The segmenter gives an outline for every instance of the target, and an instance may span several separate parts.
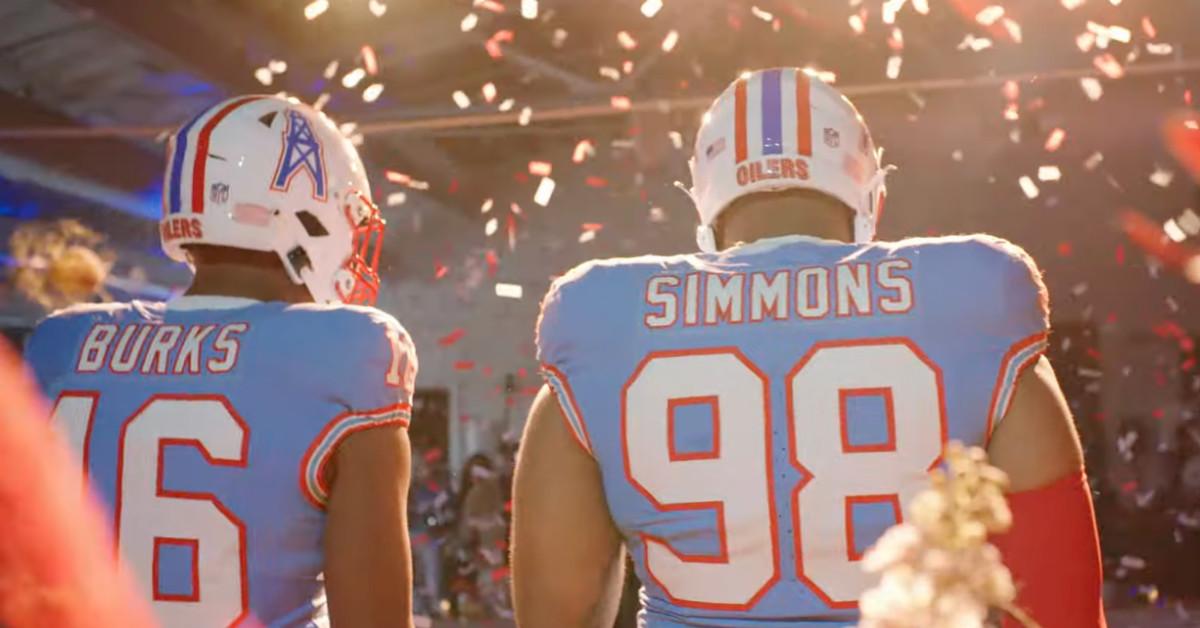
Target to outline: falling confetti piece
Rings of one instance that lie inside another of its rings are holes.
[[[453,366],[456,371],[469,371],[474,370],[477,362],[470,360],[459,360],[455,361]]]
[[[274,76],[270,69],[266,67],[259,67],[254,72],[254,76],[262,85],[267,86],[272,84]]]
[[[522,109],[520,113],[518,118],[518,122],[520,126],[527,126],[531,121],[533,112],[532,108],[527,106]]]
[[[1107,27],[1107,34],[1110,39],[1124,43],[1130,43],[1132,35],[1131,31],[1127,28],[1115,25]]]
[[[902,61],[902,57],[894,55],[887,60],[886,74],[889,79],[895,79],[899,77]]]
[[[578,241],[580,243],[586,243],[595,240],[596,236],[596,231],[585,231],[580,234]]]
[[[318,111],[322,111],[325,106],[331,99],[331,94],[326,92],[319,95],[312,105],[314,109]]]
[[[590,187],[597,188],[602,188],[607,186],[608,182],[605,178],[597,176],[587,176],[584,183]]]
[[[493,102],[497,95],[497,89],[493,82],[489,82],[482,86],[482,93],[486,102],[491,103]]]
[[[1174,177],[1174,172],[1158,166],[1156,166],[1155,171],[1150,175],[1149,180],[1154,184],[1160,187],[1169,187]]]
[[[649,220],[654,223],[663,223],[667,221],[667,216],[662,207],[651,207],[649,214]]]
[[[607,78],[613,81],[619,81],[621,78],[621,73],[619,69],[609,66],[603,66],[599,69],[599,73],[602,77]]]
[[[1161,262],[1166,266],[1174,268],[1183,268],[1192,263],[1200,253],[1195,249],[1172,241],[1168,238],[1163,237],[1164,233],[1160,224],[1135,211],[1127,210],[1121,214],[1121,226],[1128,237],[1148,254]]]
[[[770,22],[774,20],[774,15],[771,13],[758,7],[757,5],[752,5],[751,9],[751,13],[757,18],[766,22]]]
[[[1193,209],[1185,209],[1177,221],[1183,231],[1190,236],[1194,236],[1200,233],[1200,217]]]
[[[573,152],[572,162],[577,164],[581,163],[589,157],[594,156],[595,152],[595,147],[591,141],[586,139],[578,142]]]
[[[333,78],[337,73],[339,66],[339,62],[335,60],[329,63],[326,67],[323,73],[323,77],[328,80]]]
[[[888,44],[890,49],[895,52],[899,52],[903,50],[904,44],[902,31],[898,27],[894,27],[891,32],[888,39]]]
[[[1168,43],[1159,43],[1149,42],[1145,44],[1147,52],[1151,54],[1161,56],[1173,54],[1173,46]]]
[[[541,176],[543,177],[550,176],[552,172],[552,163],[541,161],[531,161],[528,165],[529,174],[536,176]]]
[[[485,48],[491,58],[500,58],[504,55],[501,46],[502,43],[511,43],[515,36],[513,30],[501,30],[493,34],[485,43]]]
[[[487,198],[482,204],[480,210],[480,214],[485,214],[491,211],[494,206],[494,200],[491,198]]]
[[[565,29],[559,28],[554,31],[552,39],[552,45],[556,48],[561,48],[568,37],[568,33]]]
[[[470,98],[468,97],[466,93],[461,90],[457,90],[451,95],[456,105],[461,109],[467,109],[471,104]]]
[[[521,16],[529,21],[537,18],[539,10],[538,0],[521,0]]]
[[[447,276],[449,272],[449,268],[442,264],[435,261],[435,272],[434,276],[435,280],[440,280]]]
[[[622,48],[629,50],[637,49],[637,41],[626,31],[620,31],[617,35],[618,41]]]
[[[515,99],[511,98],[507,98],[498,106],[498,110],[502,112],[507,112],[511,110],[515,105]]]
[[[1187,235],[1179,226],[1175,218],[1169,218],[1163,225],[1163,231],[1173,242],[1182,242],[1187,239]]]
[[[1022,43],[1023,37],[1022,27],[1016,21],[1006,17],[1003,21],[1003,25],[1007,33],[1012,41],[1018,44]]]
[[[851,28],[856,34],[861,35],[865,30],[865,23],[863,18],[858,14],[854,14],[849,17],[849,24]]]
[[[1023,176],[1019,178],[1019,184],[1023,192],[1028,199],[1033,199],[1037,198],[1039,194],[1039,190],[1037,186],[1031,178],[1027,176]]]
[[[1102,73],[1107,77],[1111,79],[1118,79],[1124,76],[1124,69],[1113,55],[1107,53],[1093,57],[1093,65]]]
[[[1038,175],[1038,179],[1041,181],[1059,181],[1061,178],[1061,172],[1058,166],[1051,165],[1039,166]]]
[[[1086,0],[1060,0],[1061,5],[1068,10],[1073,10],[1085,4]]]
[[[662,0],[645,0],[641,6],[640,10],[643,15],[648,18],[652,18],[663,8],[663,4]]]
[[[405,192],[394,192],[389,194],[388,194],[385,201],[387,206],[395,206],[404,204],[408,198]]]
[[[613,96],[610,100],[611,106],[615,109],[623,111],[630,110],[632,105],[630,98],[623,96]]]
[[[1149,17],[1150,16],[1144,16],[1141,21],[1141,27],[1146,36],[1152,39],[1157,38],[1157,29]]]
[[[1180,162],[1196,181],[1200,182],[1200,116],[1193,112],[1183,110],[1170,115],[1162,124],[1162,131],[1165,142],[1172,155]]]
[[[677,151],[683,148],[683,138],[682,134],[677,131],[670,131],[668,134],[670,140],[673,146]]]
[[[662,52],[670,53],[676,46],[679,40],[679,34],[677,30],[671,30],[664,39],[661,45]]]
[[[268,62],[267,67],[273,74],[282,74],[287,72],[288,66],[287,61],[276,59],[274,59]]]
[[[517,284],[497,283],[495,286],[495,293],[498,297],[514,299],[523,299],[523,287]]]
[[[506,10],[504,5],[494,0],[474,0],[472,6],[485,9],[494,13],[504,13]]]
[[[362,96],[363,101],[370,103],[375,102],[380,97],[384,90],[384,85],[380,83],[374,83],[365,89]]]
[[[378,63],[378,59],[374,50],[370,45],[363,45],[360,50],[360,54],[362,58],[364,67],[369,75],[374,76],[378,74],[379,68]]]
[[[468,13],[463,19],[460,24],[460,28],[462,32],[468,32],[474,29],[478,25],[479,19],[477,14],[473,13]]]
[[[310,21],[315,19],[327,11],[330,5],[328,0],[314,0],[305,6],[304,11],[305,18]]]
[[[1084,164],[1085,168],[1090,171],[1093,170],[1101,164],[1103,160],[1103,154],[1099,152],[1095,152],[1087,158]]]
[[[523,211],[518,203],[512,202],[510,205],[510,211],[514,214],[518,216],[523,215]]]
[[[497,218],[493,217],[494,218],[489,219],[485,225],[485,235],[490,236],[494,235],[498,231],[499,223]]]
[[[366,76],[366,71],[361,68],[356,68],[343,76],[342,81],[343,86],[349,89],[355,88]]]
[[[1099,100],[1103,95],[1103,88],[1099,80],[1093,77],[1084,77],[1080,79],[1080,84],[1088,98],[1093,101]]]
[[[545,176],[541,181],[536,191],[534,198],[535,203],[543,207],[548,205],[555,189],[556,185],[555,181],[551,178]]]
[[[369,0],[368,6],[369,10],[375,17],[379,18],[386,14],[388,7],[385,3],[379,0]]]
[[[633,60],[625,60],[622,65],[622,71],[626,74],[632,73],[634,66]]]
[[[993,5],[987,7],[982,10],[975,16],[975,20],[979,23],[986,26],[990,26],[996,23],[1005,13],[1003,6]]]
[[[466,330],[462,328],[457,328],[452,331],[438,340],[439,347],[449,347],[460,341],[466,334]]]
[[[1044,149],[1048,152],[1055,152],[1060,148],[1066,136],[1066,132],[1061,128],[1054,128],[1048,137],[1044,145]]]
[[[886,0],[881,7],[881,13],[882,21],[886,24],[894,24],[896,13],[906,4],[907,0]]]

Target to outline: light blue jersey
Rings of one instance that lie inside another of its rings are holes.
[[[73,446],[111,512],[113,531],[128,565],[138,575],[164,626],[222,626],[256,622],[268,626],[327,625],[322,577],[324,509],[328,491],[322,472],[340,441],[353,432],[374,427],[408,425],[417,361],[409,336],[392,317],[375,309],[351,306],[292,305],[206,297],[186,297],[171,305],[138,302],[74,307],[43,320],[31,340],[26,355]]]
[[[829,626],[857,622],[857,599],[874,581],[861,571],[860,558],[884,530],[898,521],[950,439],[983,446],[1007,410],[1018,375],[1044,352],[1048,327],[1045,294],[1036,266],[1020,249],[993,237],[973,236],[854,245],[797,237],[766,240],[715,254],[591,262],[561,277],[545,299],[538,335],[540,358],[572,432],[600,467],[609,508],[643,580],[644,626]]]

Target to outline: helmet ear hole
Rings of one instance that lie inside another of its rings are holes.
[[[310,237],[319,237],[328,236],[329,232],[315,215],[308,211],[304,210],[299,212],[295,215]]]
[[[303,270],[307,269],[312,270],[312,263],[306,251],[302,247],[298,246],[289,251],[287,255],[287,259],[296,277],[301,277]]]

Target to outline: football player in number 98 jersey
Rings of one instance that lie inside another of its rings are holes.
[[[523,628],[611,625],[625,547],[642,582],[642,626],[823,626],[855,623],[858,597],[873,583],[860,567],[861,557],[885,529],[899,522],[950,439],[984,447],[1011,479],[1015,526],[1001,547],[1021,590],[1019,601],[1043,626],[1096,626],[1101,623],[1099,549],[1078,441],[1052,370],[1043,356],[1048,332],[1047,298],[1038,269],[1024,251],[995,237],[971,236],[873,242],[887,174],[859,112],[839,92],[803,71],[785,67],[741,76],[714,102],[698,132],[692,166],[701,254],[590,262],[555,282],[544,301],[537,339],[547,385],[534,403],[521,450],[515,489],[514,574],[517,616]]]
[[[417,360],[409,336],[393,317],[372,308],[379,285],[376,269],[383,226],[357,152],[323,113],[282,98],[250,96],[221,103],[180,128],[168,147],[161,238],[167,255],[194,267],[196,277],[185,295],[170,302],[81,305],[53,314],[39,325],[26,354],[88,476],[110,507],[113,535],[164,626],[315,625],[410,626],[411,570],[406,521],[410,450],[407,433]]]

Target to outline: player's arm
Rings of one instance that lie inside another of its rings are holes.
[[[994,540],[1017,584],[1017,604],[1042,626],[1060,628],[1093,628],[1106,625],[1101,601],[1102,569],[1094,514],[1078,436],[1068,408],[1050,363],[1043,356],[1019,378],[1010,408],[993,433],[988,449],[991,463],[1007,473],[1011,483],[1008,497],[1013,516],[1013,529]]]
[[[327,469],[330,489],[325,536],[325,580],[332,625],[340,628],[412,626],[412,567],[407,521],[407,496],[409,487],[411,451],[407,429],[400,426],[388,426],[362,431],[350,436],[338,446],[332,465]]]
[[[543,387],[533,404],[520,449],[515,476],[512,555],[514,597],[517,623],[523,628],[572,628],[612,626],[617,611],[623,576],[623,553],[619,534],[608,513],[600,473],[594,461],[570,435],[561,410],[548,387]]]

